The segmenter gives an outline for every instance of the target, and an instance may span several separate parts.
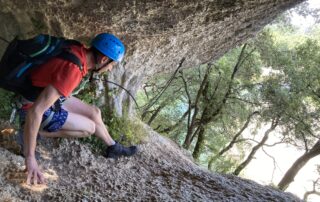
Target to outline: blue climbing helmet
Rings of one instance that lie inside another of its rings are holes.
[[[119,62],[123,59],[125,52],[125,47],[121,40],[119,39],[115,36],[111,34],[107,33],[100,33],[102,34],[98,34],[92,41],[91,45],[98,50],[103,54],[113,60]]]

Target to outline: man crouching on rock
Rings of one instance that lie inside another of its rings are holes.
[[[71,92],[78,86],[81,80],[89,71],[100,73],[111,71],[114,65],[122,60],[125,52],[125,48],[122,42],[112,34],[103,33],[98,35],[92,40],[91,47],[87,48],[82,45],[72,45],[69,47],[71,52],[80,59],[83,66],[82,72],[78,66],[66,60],[59,58],[53,58],[33,71],[30,76],[33,86],[39,87],[43,89],[40,94],[34,102],[25,101],[21,109],[20,119],[24,120],[24,132],[23,136],[24,142],[24,153],[27,172],[27,184],[32,184],[45,183],[44,177],[37,163],[35,152],[38,132],[45,137],[86,137],[94,134],[104,142],[108,146],[103,155],[107,158],[116,158],[120,156],[133,156],[137,151],[137,146],[125,147],[113,140],[103,122],[99,108],[87,104],[75,97],[70,96]],[[60,107],[55,106],[60,105]]]

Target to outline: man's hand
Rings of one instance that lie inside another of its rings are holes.
[[[28,109],[24,129],[24,153],[26,157],[25,162],[26,168],[28,173],[27,180],[27,184],[31,184],[33,180],[33,184],[41,183],[45,183],[44,177],[39,168],[37,162],[35,158],[35,154],[37,138],[37,134],[39,130],[41,123],[42,117],[45,111],[51,106],[53,106],[56,100],[59,99],[60,95],[59,91],[52,85],[48,85],[48,86],[44,88],[30,109]]]
[[[39,183],[40,184],[44,184],[45,182],[44,176],[40,170],[36,160],[35,157],[28,157],[25,159],[26,169],[28,174],[27,179],[27,184],[30,185],[31,185],[31,181],[33,178],[33,184],[36,185]]]

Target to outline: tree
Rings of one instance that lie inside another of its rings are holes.
[[[278,125],[280,117],[278,116],[279,117],[275,117],[272,121],[272,123],[269,129],[265,132],[263,137],[261,141],[255,146],[252,149],[250,153],[246,159],[237,167],[233,173],[235,175],[239,175],[239,174],[251,161],[258,150],[259,149],[265,144],[269,137],[269,135],[272,131],[276,130],[275,129]]]
[[[273,53],[268,55],[264,60],[273,68],[279,70],[281,73],[283,78],[276,78],[282,87],[282,91],[277,91],[281,88],[272,88],[269,93],[272,97],[274,103],[278,103],[284,111],[284,117],[286,130],[290,137],[290,143],[296,146],[303,145],[306,151],[306,153],[297,159],[282,178],[278,185],[280,189],[285,190],[289,185],[302,167],[311,159],[319,154],[320,145],[318,137],[314,133],[319,129],[318,125],[320,108],[318,92],[320,88],[319,83],[320,74],[318,70],[319,59],[320,53],[319,54],[320,47],[318,42],[312,39],[307,39],[301,43],[301,44],[290,49],[286,43],[281,44],[281,46],[276,46],[275,43],[269,43],[269,51]],[[261,53],[266,52],[267,48],[260,49]],[[277,96],[284,92],[287,96]],[[309,149],[310,145],[315,142],[311,149]]]
[[[208,169],[210,170],[212,169],[212,165],[215,159],[221,156],[233,147],[237,142],[242,141],[238,139],[242,134],[244,130],[248,127],[251,120],[253,116],[259,113],[259,112],[256,111],[249,115],[245,123],[241,129],[234,135],[232,139],[228,144],[227,146],[226,146],[218,152],[218,154],[212,156],[208,162]]]
[[[197,142],[193,154],[194,158],[199,158],[200,149],[203,144],[205,136],[205,126],[210,123],[214,121],[221,112],[227,101],[229,97],[232,92],[232,88],[234,84],[235,77],[240,67],[246,59],[252,53],[247,53],[245,52],[247,45],[246,43],[242,48],[237,62],[233,68],[229,79],[225,79],[227,81],[224,86],[221,75],[221,73],[217,80],[213,81],[209,79],[210,71],[212,67],[210,66],[208,67],[199,89],[197,95],[195,103],[195,110],[188,128],[188,132],[185,139],[184,144],[183,144],[185,148],[189,148],[191,143],[193,139],[197,137]],[[198,122],[196,118],[198,115],[198,105],[200,98],[202,102],[202,109],[199,114],[199,119]],[[196,124],[196,120],[198,124]],[[186,89],[187,92],[187,86]],[[188,102],[191,103],[191,101]]]
[[[318,178],[311,183],[313,183],[313,187],[311,191],[309,191],[305,192],[303,199],[304,201],[308,201],[307,200],[310,195],[316,195],[320,196],[320,177]],[[320,167],[318,164],[317,170],[320,175]]]
[[[214,62],[198,68],[180,70],[170,86],[163,95],[157,104],[152,107],[148,116],[149,122],[153,124],[157,130],[167,134],[192,152],[193,157],[210,168],[216,168],[215,163],[221,160],[222,154],[228,162],[228,166],[233,167],[227,151],[236,146],[240,154],[244,145],[248,144],[248,139],[239,138],[242,132],[250,123],[250,114],[259,111],[259,119],[255,120],[257,130],[261,124],[273,123],[260,142],[253,147],[248,157],[243,160],[243,153],[236,157],[238,161],[243,161],[233,171],[237,174],[248,165],[258,149],[262,149],[271,132],[276,126],[283,136],[281,142],[289,143],[299,148],[310,148],[316,139],[317,123],[320,119],[320,72],[318,68],[320,53],[318,38],[295,36],[295,30],[290,28],[288,23],[288,29],[284,29],[279,26],[271,26],[261,32],[255,40],[239,48],[232,50],[229,54]],[[172,95],[177,96],[179,101],[163,104],[171,101]],[[254,133],[249,135],[254,137]]]
[[[311,149],[297,159],[293,164],[288,170],[280,181],[278,185],[278,188],[282,190],[285,190],[294,179],[294,178],[300,170],[308,161],[316,156],[320,155],[320,139]]]

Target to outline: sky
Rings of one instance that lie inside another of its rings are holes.
[[[313,17],[309,16],[306,17],[306,18],[295,13],[292,17],[292,24],[293,24],[298,27],[299,27],[303,30],[304,30],[313,25],[314,25],[315,21]],[[311,8],[320,8],[320,0],[308,0],[309,6]]]
[[[304,152],[304,150],[298,150],[294,147],[289,145],[282,144],[272,147],[264,147],[265,152],[260,150],[257,153],[252,161],[248,166],[244,173],[245,177],[253,180],[261,184],[266,185],[270,185],[272,184],[277,185],[286,172],[291,166]],[[320,161],[320,157],[318,156],[309,161],[299,172],[296,176],[294,182],[293,181],[285,192],[290,192],[294,194],[300,198],[303,198],[304,192],[312,190],[312,180],[318,179],[319,175],[316,171],[316,166]],[[270,137],[267,143],[271,144],[279,141],[281,135],[277,134],[277,132],[270,133]],[[320,202],[320,196],[311,195],[308,199],[309,202]],[[270,127],[266,125],[261,131],[262,134]],[[276,164],[273,160],[270,156],[274,157]]]

